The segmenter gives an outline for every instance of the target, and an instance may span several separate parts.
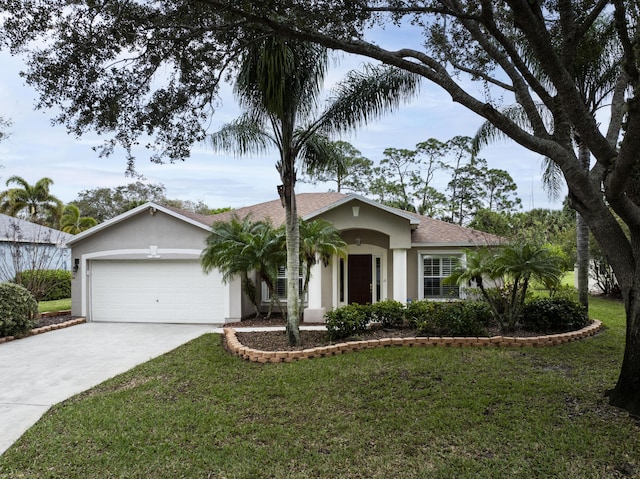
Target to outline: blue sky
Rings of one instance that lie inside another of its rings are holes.
[[[51,124],[52,111],[34,111],[35,93],[18,75],[23,63],[5,52],[0,52],[0,115],[12,121],[9,138],[0,144],[0,189],[11,175],[19,175],[32,183],[45,176],[53,178],[52,192],[64,202],[72,201],[81,190],[122,185],[134,180],[125,176],[126,163],[124,153],[120,151],[108,158],[101,158],[90,148],[103,142],[95,133],[78,139],[68,134],[63,126]],[[240,207],[277,198],[276,187],[280,182],[274,166],[275,153],[253,157],[238,157],[214,152],[205,145],[194,145],[191,158],[181,163],[157,165],[142,156],[138,156],[137,169],[149,182],[165,184],[168,198],[197,201],[201,200],[212,207]],[[357,147],[365,157],[377,162],[383,157],[383,150],[387,147],[412,149],[419,142],[432,138],[445,141],[457,135],[473,136],[483,120],[454,102],[437,87],[424,82],[419,97],[398,111],[362,128],[355,134],[341,138]],[[486,148],[481,154],[491,168],[500,168],[509,172],[518,186],[518,194],[525,210],[533,208],[561,208],[561,200],[551,201],[541,187],[541,157],[510,142],[501,142]],[[239,114],[229,87],[222,92],[222,105],[212,119],[211,132]],[[365,60],[345,55],[337,71],[330,73],[329,83],[337,81],[343,73],[362,64]],[[298,184],[297,192],[327,191],[331,186]],[[441,175],[441,182],[435,186],[443,192],[448,179]]]

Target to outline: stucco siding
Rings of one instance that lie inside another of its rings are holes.
[[[412,249],[407,252],[407,273],[408,277],[407,282],[407,294],[409,299],[416,300],[418,297],[418,279],[419,275],[418,266],[418,249]]]
[[[389,239],[388,247],[393,248],[410,248],[411,244],[410,225],[408,220],[359,201],[352,201],[347,204],[323,213],[321,217],[332,223],[338,229],[344,231],[358,229],[376,231],[386,235]],[[358,208],[358,216],[353,215],[353,206]]]

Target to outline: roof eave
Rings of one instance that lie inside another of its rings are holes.
[[[308,220],[355,200],[357,200],[369,205],[387,212],[394,215],[408,220],[414,229],[420,222],[418,218],[411,214],[382,204],[356,194],[348,194],[347,196],[331,204],[310,213],[302,217],[304,220]]]
[[[470,248],[485,247],[498,246],[502,243],[490,243],[468,242],[423,242],[419,243],[412,243],[411,248],[431,248],[435,247],[462,248]]]

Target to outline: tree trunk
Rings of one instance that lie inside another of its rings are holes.
[[[299,223],[297,215],[295,192],[295,166],[293,160],[290,162],[285,159],[281,176],[283,184],[280,190],[281,199],[285,208],[286,224],[287,272],[287,298],[286,331],[289,345],[296,346],[300,345],[299,315],[299,265],[300,261],[299,248]]]
[[[577,285],[579,302],[588,308],[589,274],[589,230],[588,226],[581,215],[577,212],[576,217],[576,236],[577,258]]]
[[[625,349],[623,361],[619,377],[616,385],[614,389],[608,392],[611,405],[622,408],[637,416],[640,416],[640,289],[637,281],[635,281],[634,287],[629,291],[628,296],[625,300],[625,310],[627,319]]]
[[[588,309],[589,273],[589,262],[590,258],[589,247],[589,228],[586,222],[581,215],[577,212],[576,217],[577,278],[578,300],[582,304]],[[580,163],[585,172],[589,170],[591,154],[587,145],[576,135],[576,140],[578,147],[578,154]]]

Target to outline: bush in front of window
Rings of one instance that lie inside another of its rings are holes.
[[[553,297],[551,298],[538,298],[526,303],[523,309],[521,321],[524,329],[531,331],[548,334],[565,332],[578,330],[588,325],[589,321],[586,308],[578,302],[570,299]]]
[[[328,334],[331,340],[344,339],[362,334],[367,328],[371,318],[371,308],[367,305],[360,305],[356,303],[340,307],[326,313],[325,318]]]
[[[373,304],[370,306],[371,310],[371,320],[382,324],[384,328],[402,326],[405,316],[405,307],[403,303],[395,300],[384,300]]]
[[[14,336],[18,337],[26,335],[35,325],[35,318],[38,311],[38,305],[33,296],[26,288],[17,284],[5,282],[0,284],[0,337],[9,336]]]
[[[471,337],[486,336],[486,327],[491,320],[492,316],[490,308],[486,303],[478,301],[436,302],[419,301],[412,303],[411,320],[415,324],[417,336],[466,336]],[[422,303],[415,306],[414,303]]]

